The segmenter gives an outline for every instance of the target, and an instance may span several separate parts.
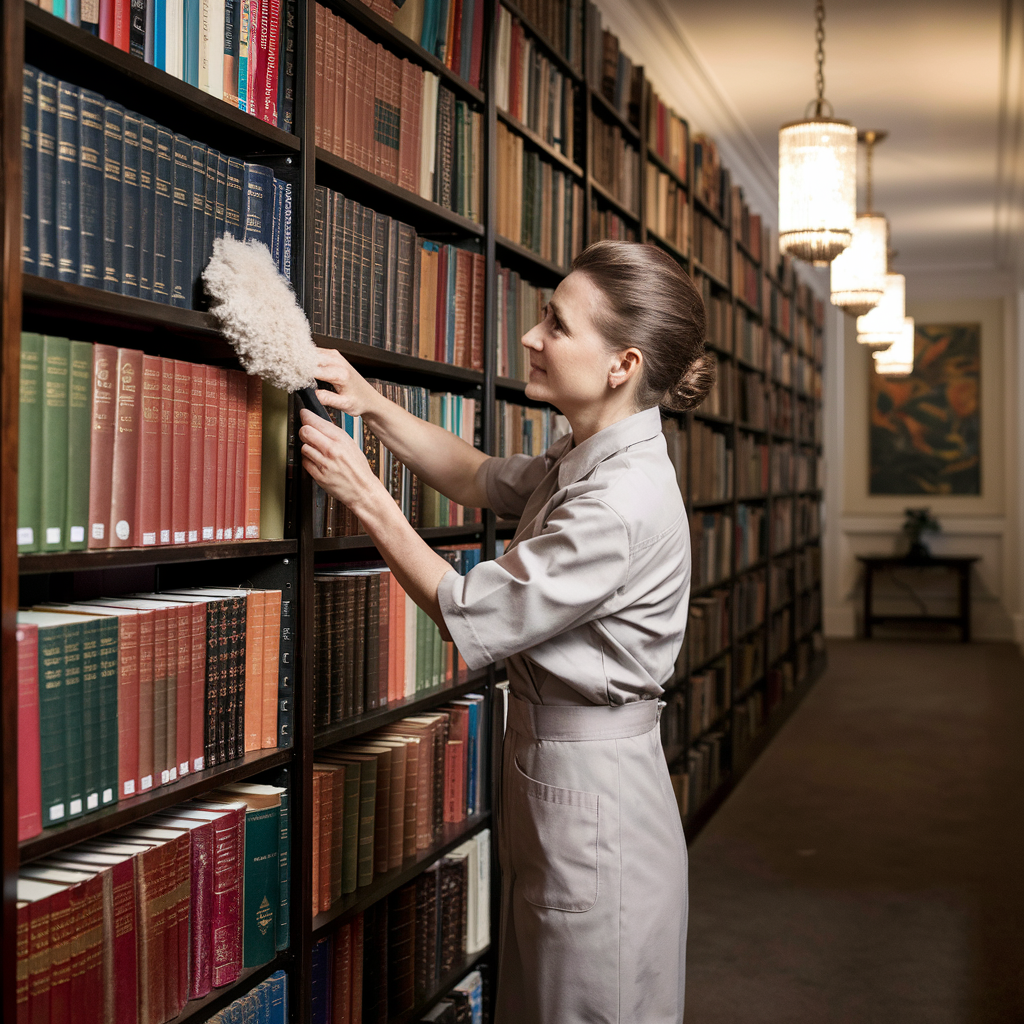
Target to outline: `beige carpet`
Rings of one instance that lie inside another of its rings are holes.
[[[987,1024],[1024,1022],[1024,660],[1010,644],[974,644],[848,641],[829,643],[829,667],[804,702],[694,843],[690,861],[690,914],[686,1024]]]

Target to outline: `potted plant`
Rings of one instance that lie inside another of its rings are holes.
[[[935,517],[931,515],[929,508],[906,508],[905,513],[906,518],[902,528],[909,544],[906,558],[913,560],[926,560],[931,558],[931,552],[922,539],[924,533],[935,533],[940,532],[941,526]]]

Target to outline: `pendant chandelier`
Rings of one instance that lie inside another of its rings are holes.
[[[886,277],[885,291],[879,303],[867,313],[857,318],[857,342],[874,351],[884,351],[900,339],[904,330],[905,310],[905,277],[900,274],[888,273]]]
[[[831,302],[850,315],[861,316],[875,307],[884,295],[887,266],[888,224],[884,216],[873,212],[872,158],[874,144],[886,138],[887,132],[866,131],[857,136],[866,143],[867,174],[866,179],[866,213],[856,218],[852,244],[834,259],[831,265]]]
[[[850,123],[834,118],[832,106],[824,97],[824,1],[818,0],[816,6],[817,76],[817,97],[809,104],[803,120],[783,125],[779,132],[779,245],[782,252],[821,265],[827,264],[851,244],[856,220],[856,159],[857,131]]]
[[[915,326],[913,317],[905,317],[903,326],[899,340],[886,350],[873,352],[876,373],[892,377],[907,376],[914,370],[914,348]]]

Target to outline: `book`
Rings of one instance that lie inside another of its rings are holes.
[[[40,449],[43,454],[40,496],[40,550],[62,550],[64,546],[67,509],[68,469],[68,434],[70,358],[70,343],[68,339],[44,335],[42,344],[41,384],[42,410],[40,432]]]
[[[68,439],[66,501],[66,512],[64,530],[64,542],[67,550],[86,549],[90,499],[90,474],[94,392],[93,383],[94,361],[93,346],[85,342],[71,341],[69,353],[68,400]]]
[[[44,374],[43,339],[40,334],[23,332],[21,338],[19,373],[19,416],[17,546],[19,553],[38,551],[41,547],[42,460],[36,456],[41,443],[44,401]]]
[[[18,747],[18,842],[39,834],[43,828],[41,786],[39,659],[38,624],[20,621],[14,631],[17,648],[18,711],[17,729]]]
[[[59,81],[57,87],[56,186],[55,216],[56,220],[56,279],[74,283],[78,281],[80,270],[79,186],[80,90],[69,82]]]

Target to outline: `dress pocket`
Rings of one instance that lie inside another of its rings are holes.
[[[598,861],[599,794],[556,787],[535,780],[526,775],[514,759],[516,816],[510,823],[510,841],[516,888],[526,901],[536,906],[556,910],[579,913],[589,911],[597,901],[599,880]]]

